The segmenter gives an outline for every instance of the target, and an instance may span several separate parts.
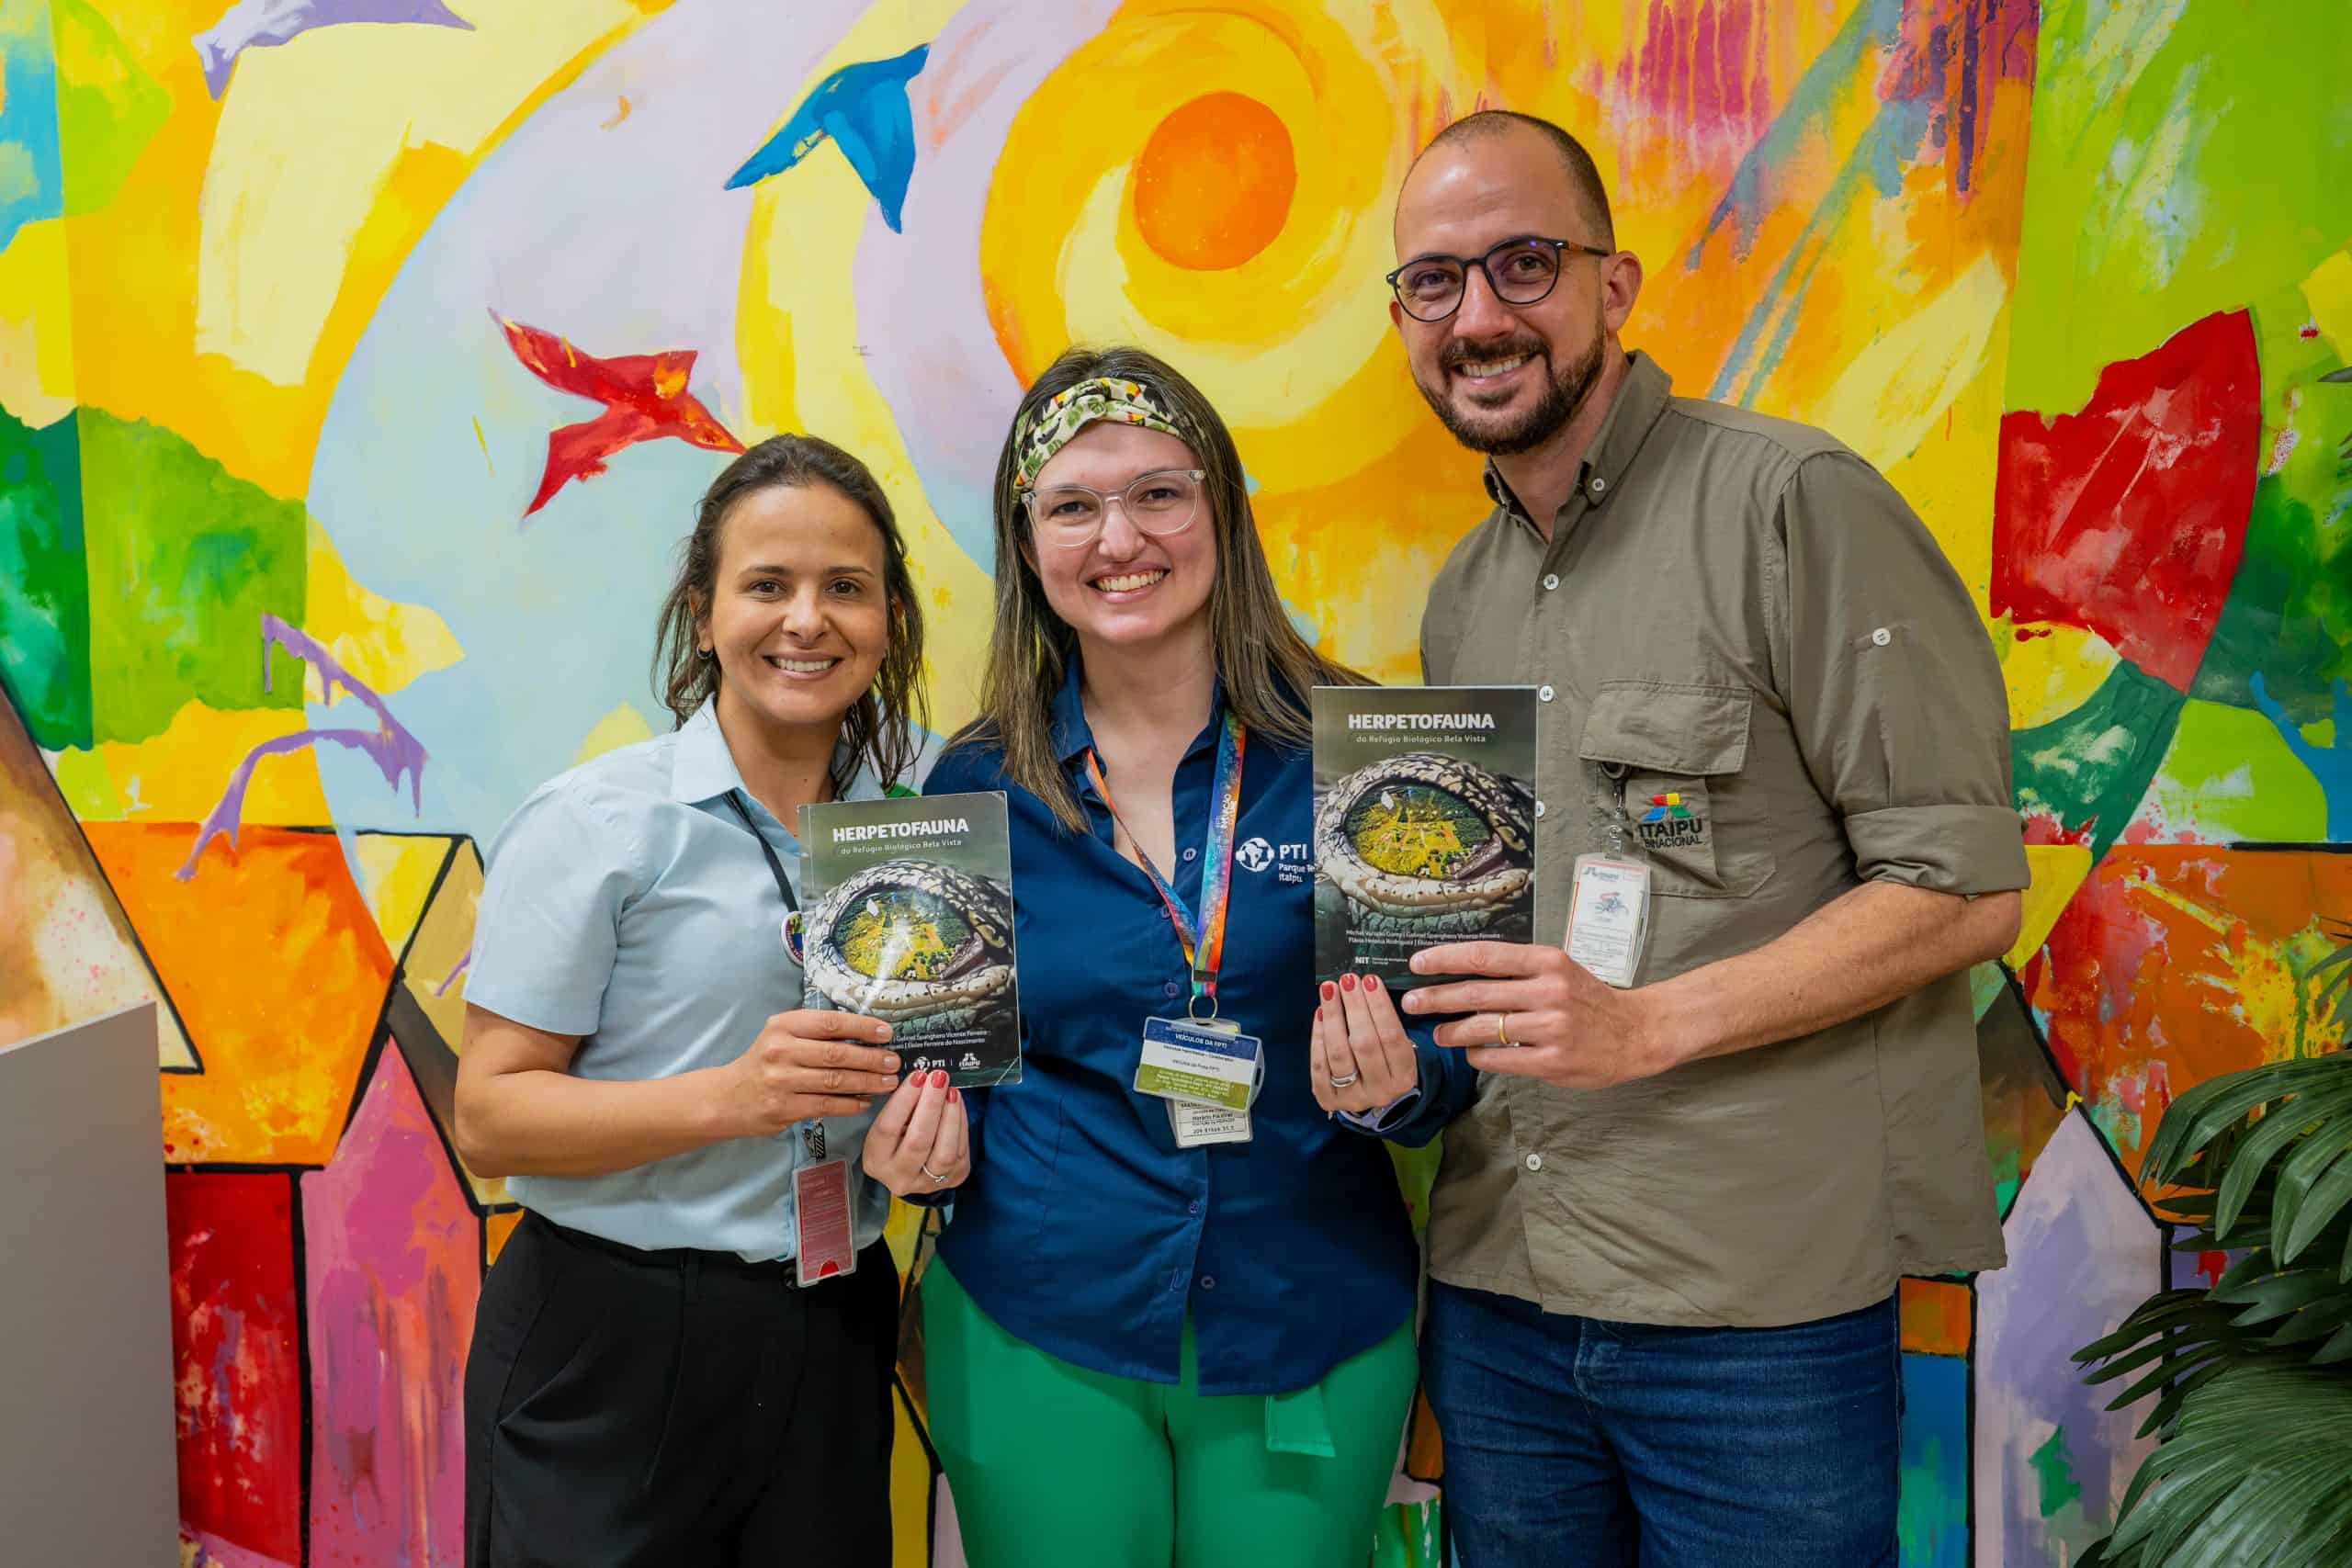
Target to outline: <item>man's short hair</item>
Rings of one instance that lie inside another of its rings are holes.
[[[1591,243],[1614,249],[1613,226],[1608,197],[1596,164],[1582,143],[1559,125],[1541,118],[1504,109],[1479,110],[1450,124],[1428,143],[1415,162],[1442,148],[1522,127],[1542,136],[1560,157],[1576,192],[1600,227]]]

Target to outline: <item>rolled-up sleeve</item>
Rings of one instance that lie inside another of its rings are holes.
[[[1869,463],[1838,450],[1806,457],[1782,493],[1781,519],[1788,563],[1785,691],[1797,741],[1816,785],[1840,814],[1860,877],[1973,896],[2025,887],[2029,879],[2019,817],[2013,803],[2008,716],[1998,664],[1967,591],[1928,531],[1896,491]]]
[[[595,1032],[614,964],[623,908],[637,888],[638,845],[577,780],[557,780],[529,796],[503,827],[491,846],[467,983],[468,1002],[526,1026],[559,1034],[583,1036]]]

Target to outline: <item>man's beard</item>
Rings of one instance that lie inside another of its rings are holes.
[[[1494,345],[1450,342],[1440,355],[1440,386],[1436,390],[1416,378],[1416,384],[1448,431],[1464,447],[1490,456],[1514,456],[1535,449],[1552,439],[1573,419],[1600,376],[1604,361],[1602,334],[1595,333],[1585,355],[1555,376],[1532,408],[1509,423],[1496,425],[1488,415],[1474,424],[1458,411],[1449,392],[1452,371],[1465,362],[1511,357],[1515,352],[1542,356],[1545,351],[1533,340]]]

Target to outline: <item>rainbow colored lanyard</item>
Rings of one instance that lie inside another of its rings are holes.
[[[1126,829],[1145,872],[1165,904],[1191,970],[1193,1005],[1204,996],[1210,1004],[1209,1016],[1216,1016],[1216,988],[1231,885],[1231,866],[1238,813],[1244,731],[1238,718],[1228,711],[1222,730],[1213,786],[1213,807],[1204,850],[1199,921],[1152,863],[1131,829]],[[1093,786],[1122,829],[1127,828],[1114,803],[1096,755],[1090,747],[1085,760]]]

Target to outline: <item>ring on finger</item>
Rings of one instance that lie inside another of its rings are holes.
[[[1498,1013],[1497,1017],[1497,1044],[1501,1047],[1512,1046],[1514,1043],[1509,1036],[1507,1027],[1508,1013]]]
[[[1333,1089],[1343,1089],[1359,1082],[1360,1073],[1351,1072],[1343,1076],[1330,1077],[1329,1081]]]
[[[944,1185],[948,1179],[932,1170],[927,1164],[918,1162],[922,1175],[935,1184]]]

